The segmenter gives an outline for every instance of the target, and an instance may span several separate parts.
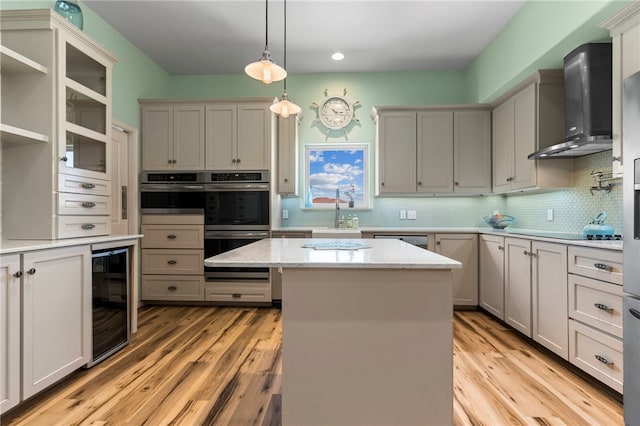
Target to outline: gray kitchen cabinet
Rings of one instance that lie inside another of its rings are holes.
[[[141,101],[142,127],[142,168],[146,171],[177,170],[204,170],[205,133],[204,104],[176,103],[158,103],[146,101]]]
[[[19,403],[21,390],[20,385],[20,361],[21,352],[20,347],[21,325],[20,313],[21,307],[21,283],[20,254],[0,256],[0,311],[2,328],[0,332],[0,377],[0,414],[4,413]]]
[[[2,171],[2,203],[3,239],[56,239],[110,234],[110,180],[111,168],[112,72],[116,58],[83,32],[51,9],[0,11],[2,105],[0,128],[3,146]],[[74,180],[78,185],[67,185]],[[30,171],[27,179],[24,170]]]
[[[284,196],[294,196],[298,195],[298,181],[297,177],[298,165],[298,119],[297,115],[293,115],[286,118],[277,117],[278,130],[277,143],[277,193]]]
[[[505,262],[505,237],[485,234],[481,234],[479,238],[479,257],[480,261],[479,276],[479,306],[483,308],[488,312],[502,320],[505,320],[504,303],[505,282],[504,277],[505,272],[504,268]]]
[[[375,110],[377,114],[376,141],[376,189],[378,195],[395,194],[444,194],[457,193],[476,194],[490,192],[491,167],[490,146],[490,113],[482,106],[462,106],[445,110],[440,107],[379,107]]]
[[[609,30],[612,38],[612,133],[613,137],[612,154],[612,171],[615,176],[621,177],[624,158],[622,143],[622,82],[626,78],[640,70],[640,3],[635,0],[601,25]]]
[[[447,234],[435,234],[435,251],[444,256],[461,262],[463,266],[459,269],[452,270],[453,282],[453,302],[454,306],[477,306],[478,302],[478,234],[467,234],[449,233]]]
[[[531,241],[523,239],[507,237],[505,240],[505,322],[513,327],[518,331],[527,336],[532,338],[531,313]]]
[[[22,295],[22,398],[26,399],[56,382],[87,363],[91,357],[91,250],[89,245],[69,247],[22,253],[23,288]]]
[[[271,138],[272,114],[269,108],[271,100],[258,99],[232,102],[225,101],[217,102],[206,102],[206,121],[205,170],[271,170]]]
[[[548,349],[567,360],[569,352],[568,346],[569,342],[568,332],[567,277],[567,245],[533,241],[532,246],[532,317],[533,325],[532,329],[533,339]]]
[[[568,359],[567,286],[567,249],[565,245],[509,237],[505,239],[505,321],[516,329],[565,359]]]
[[[494,102],[492,123],[493,135],[492,161],[493,165],[493,193],[499,193],[525,190],[569,187],[573,185],[573,159],[529,160],[528,155],[541,148],[559,143],[564,139],[564,95],[563,74],[561,70],[547,70],[536,72]]]

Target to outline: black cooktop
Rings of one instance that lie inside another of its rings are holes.
[[[582,234],[564,233],[551,232],[539,231],[524,231],[520,232],[516,231],[507,231],[508,234],[518,235],[533,236],[551,238],[561,239],[568,240],[622,240],[622,235],[618,234],[610,235],[591,235],[583,236]]]

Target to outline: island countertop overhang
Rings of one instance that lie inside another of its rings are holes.
[[[274,238],[276,239],[264,239],[209,258],[205,259],[205,267],[260,267],[283,268],[364,268],[395,269],[457,269],[463,267],[460,262],[398,240],[388,239],[298,239]],[[322,249],[306,248],[302,246],[323,241],[352,243],[357,242],[365,244],[369,248],[351,249]]]

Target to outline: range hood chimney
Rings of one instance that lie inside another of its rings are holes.
[[[612,52],[610,43],[588,43],[577,47],[564,58],[565,116],[565,140],[555,145],[543,148],[529,155],[528,159],[536,159],[577,157],[602,151],[612,149]]]

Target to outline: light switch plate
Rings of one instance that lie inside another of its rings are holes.
[[[416,220],[417,218],[417,211],[413,210],[408,210],[407,213],[407,218],[410,220]]]
[[[282,219],[288,219],[288,211],[287,209],[283,209],[282,212]]]
[[[547,212],[547,220],[549,221],[553,221],[554,219],[554,213],[553,209],[548,209]]]
[[[407,211],[405,210],[400,210],[399,216],[400,214],[400,220],[405,220],[407,217]]]

